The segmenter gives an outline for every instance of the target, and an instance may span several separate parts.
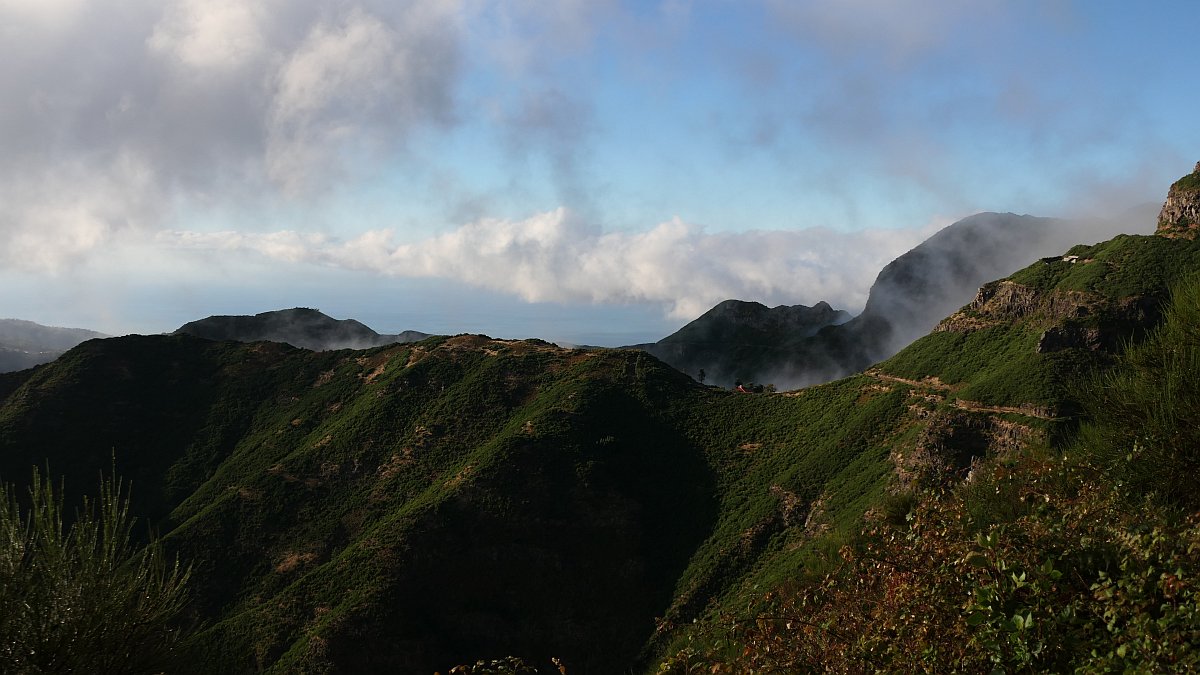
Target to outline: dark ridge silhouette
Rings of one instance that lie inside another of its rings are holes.
[[[847,311],[834,309],[827,303],[822,301],[811,307],[803,305],[768,307],[760,303],[726,299],[676,332],[658,342],[636,346],[699,379],[699,370],[706,369],[705,380],[717,383],[738,378],[735,362],[758,359],[760,354],[784,351],[813,336],[822,328],[846,322],[852,317]]]
[[[396,343],[416,342],[428,338],[429,334],[409,330],[398,334],[380,334],[356,320],[339,320],[331,318],[318,310],[306,308],[289,309],[265,312],[254,315],[213,316],[188,323],[176,330],[174,334],[185,334],[212,340],[246,342],[266,341],[287,343],[297,347],[318,351],[337,349],[362,349]]]

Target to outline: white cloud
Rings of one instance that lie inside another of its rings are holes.
[[[335,23],[317,23],[280,69],[268,119],[267,171],[271,178],[291,191],[313,188],[312,174],[323,175],[325,167],[337,164],[339,151],[348,147],[379,153],[382,148],[394,148],[412,127],[425,123],[447,123],[451,120],[449,76],[455,69],[456,56],[443,40],[443,32],[453,33],[454,22],[453,3],[431,4],[414,6],[392,25],[359,8]]]
[[[249,65],[264,55],[266,46],[261,29],[261,5],[237,0],[182,0],[166,7],[163,18],[154,28],[147,43],[152,50],[162,56],[178,59],[184,66],[204,70],[232,71]]]
[[[661,305],[671,318],[690,319],[727,298],[753,299],[770,304],[811,304],[823,299],[837,306],[856,310],[863,305],[874,275],[888,262],[920,242],[948,222],[908,230],[884,229],[844,232],[823,229],[710,234],[675,217],[643,232],[606,232],[587,225],[563,207],[521,220],[484,219],[420,242],[398,244],[390,231],[371,231],[348,241],[287,231],[265,234],[172,232],[159,239],[172,248],[231,251],[253,251],[271,257],[403,277],[443,278],[512,294],[531,302],[544,302]]]
[[[418,0],[396,4],[361,0],[330,6],[317,0],[234,2],[230,0],[97,0],[93,2],[0,0],[0,62],[22,66],[0,69],[0,200],[0,263],[32,270],[54,270],[103,247],[115,235],[130,228],[157,229],[182,209],[227,208],[296,197],[314,200],[354,171],[370,172],[403,151],[408,137],[426,127],[453,123],[461,37],[460,3],[450,0]]]

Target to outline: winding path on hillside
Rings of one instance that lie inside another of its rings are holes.
[[[1046,420],[1051,420],[1057,417],[1052,411],[1044,407],[1027,404],[1019,406],[990,406],[979,402],[956,398],[950,401],[953,406],[961,410],[972,412],[980,412],[998,414],[1014,414]],[[886,374],[876,369],[870,369],[863,374],[880,381],[898,383],[913,387],[949,392],[956,388],[946,384],[936,377],[928,377],[921,380],[914,380]]]

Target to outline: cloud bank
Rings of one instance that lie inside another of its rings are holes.
[[[460,68],[461,13],[459,3],[449,0],[329,4],[312,0],[243,2],[235,0],[11,0],[0,3],[0,61],[18,66],[0,71],[0,180],[0,263],[36,271],[53,271],[70,264],[120,230],[156,228],[182,210],[305,197],[337,183],[339,179],[402,152],[407,141],[422,130],[453,125],[455,88]]]
[[[516,295],[529,302],[592,303],[650,303],[661,305],[671,318],[692,319],[725,298],[754,298],[768,304],[811,304],[824,299],[835,306],[857,310],[863,306],[870,283],[878,269],[949,222],[936,222],[922,228],[841,232],[823,228],[783,231],[750,231],[738,233],[711,233],[676,218],[639,232],[607,232],[589,225],[564,207],[520,220],[483,219],[416,243],[398,243],[393,231],[377,230],[343,241],[324,235],[291,231],[264,233],[214,232],[167,232],[159,236],[160,243],[169,248],[204,251],[249,251],[289,262],[304,262],[402,277],[449,279]]]

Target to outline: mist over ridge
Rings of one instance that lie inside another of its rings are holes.
[[[982,283],[1011,273],[1042,257],[1059,254],[1075,244],[1101,241],[1121,232],[1134,233],[1154,231],[1149,207],[1140,207],[1111,220],[1046,218],[1008,213],[980,213],[949,225],[880,269],[862,312],[848,320],[829,320],[811,330],[799,329],[768,340],[746,334],[736,335],[734,326],[740,323],[725,312],[705,314],[676,333],[650,345],[637,345],[696,378],[703,369],[709,382],[729,387],[736,381],[767,383],[788,389],[829,381],[861,370],[892,355],[933,328],[938,322],[971,300]],[[790,309],[780,306],[769,312],[782,312]]]

